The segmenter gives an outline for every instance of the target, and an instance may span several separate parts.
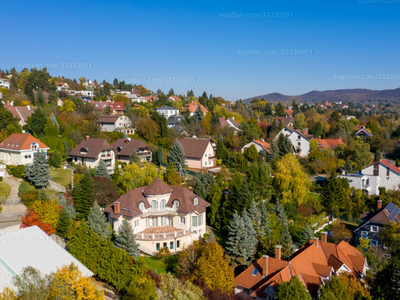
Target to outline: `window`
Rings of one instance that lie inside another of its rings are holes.
[[[164,200],[162,200],[160,204],[160,211],[164,211],[166,206],[166,201]]]
[[[202,215],[199,215],[198,218],[198,226],[201,226],[202,224]]]
[[[390,172],[390,168],[388,166],[387,168],[386,179],[389,179]]]
[[[154,227],[158,226],[158,217],[152,217],[152,226]]]
[[[198,205],[198,197],[195,197],[194,200],[194,205]]]
[[[373,247],[377,247],[378,245],[378,241],[376,240],[370,240],[370,245]]]
[[[197,223],[197,216],[192,216],[192,225],[193,227],[197,227],[198,226]]]
[[[151,204],[152,211],[157,211],[158,209],[158,202],[154,200],[153,200]]]
[[[378,232],[379,228],[378,230],[378,226],[371,226],[371,232]]]
[[[368,232],[366,231],[361,231],[361,238],[368,238]]]
[[[150,218],[146,218],[146,228],[150,227]]]
[[[166,248],[167,246],[167,242],[164,242],[163,244],[163,248]]]
[[[301,139],[301,137],[302,136],[298,135],[297,139]]]
[[[162,216],[161,219],[161,226],[163,226],[167,225],[167,221],[166,216]]]
[[[111,160],[110,159],[108,160],[104,160],[104,162],[106,165],[107,166],[111,166]]]
[[[156,250],[157,252],[160,248],[160,243],[156,243]]]
[[[168,216],[168,225],[172,226],[173,225],[172,216]]]
[[[204,165],[207,166],[207,162],[208,161],[204,162]]]
[[[174,243],[172,242],[170,242],[170,250],[173,250],[174,248]]]
[[[205,154],[205,157],[207,157],[207,154]]]
[[[185,217],[180,217],[180,224],[185,224]]]
[[[173,203],[173,207],[175,211],[176,210],[178,209],[180,204],[179,201],[180,200],[175,199]]]
[[[300,146],[301,146],[301,142],[298,142],[297,145]]]
[[[144,202],[140,202],[139,204],[139,208],[143,213],[145,209]]]
[[[139,225],[139,220],[135,220],[134,223],[134,227],[138,227]]]
[[[252,273],[253,276],[256,276],[258,272],[258,269],[256,268],[255,267]]]
[[[373,175],[375,176],[379,176],[379,164],[378,163],[374,165],[373,170]]]
[[[180,247],[180,240],[177,240],[176,243],[176,248],[179,249]]]

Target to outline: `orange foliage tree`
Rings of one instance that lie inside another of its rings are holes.
[[[36,212],[32,211],[28,211],[26,215],[22,217],[21,216],[22,221],[21,228],[25,228],[30,227],[35,225],[37,226],[49,235],[56,232],[55,231],[48,223],[42,223],[40,220],[39,216]]]

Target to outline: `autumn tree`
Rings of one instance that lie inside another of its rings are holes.
[[[345,273],[341,273],[340,275],[339,273],[339,278],[342,282],[342,283],[350,294],[351,299],[360,300],[365,300],[370,299],[370,294],[369,290],[365,288],[363,283],[358,280],[355,276],[349,275]]]
[[[303,171],[299,161],[295,156],[291,154],[287,154],[280,160],[276,163],[275,180],[275,185],[278,193],[278,197],[283,204],[287,203],[291,203],[297,206],[297,207],[304,203],[308,194],[311,184],[311,183],[306,173]]]
[[[21,273],[17,276],[13,278],[13,284],[16,288],[20,297],[16,299],[26,300],[47,299],[50,295],[51,291],[52,275],[48,274],[42,274],[39,270],[32,267],[32,266],[28,266],[23,268]]]
[[[334,222],[331,225],[330,233],[331,235],[337,243],[338,242],[344,240],[349,240],[352,236],[352,232],[344,226],[346,225],[339,220],[341,219],[339,219]]]
[[[201,289],[189,281],[184,282],[182,283],[170,273],[165,274],[167,275],[162,275],[161,280],[161,292],[160,299],[171,300],[179,299],[186,300],[203,300],[203,293]]]
[[[137,126],[136,125],[138,135],[147,141],[152,142],[154,143],[159,136],[157,123],[152,120],[151,118],[147,117],[148,118],[143,118],[138,121]]]
[[[290,281],[286,281],[282,283],[278,286],[278,289],[274,299],[277,300],[310,300],[312,299],[308,291],[305,286],[296,275]]]
[[[182,181],[182,179],[172,162],[170,162],[167,166],[166,170],[164,174],[164,180],[168,185],[172,185],[179,186]],[[183,179],[184,181],[184,178]]]
[[[322,300],[352,300],[352,298],[349,293],[345,286],[342,282],[338,277],[333,276],[320,290],[320,295],[319,299]]]
[[[157,170],[155,165],[151,163],[146,162],[139,166],[138,164],[134,163],[125,167],[124,172],[122,176],[122,181],[120,185],[121,190],[125,193],[135,188],[145,186],[150,184],[157,176]]]
[[[112,180],[102,177],[93,177],[92,199],[93,203],[96,200],[101,207],[105,207],[109,205],[113,202],[118,199],[119,195],[117,186],[116,186]]]
[[[389,224],[385,225],[384,229],[380,231],[379,236],[385,246],[390,248],[391,251],[393,255],[397,255],[400,251],[400,234],[399,236],[400,228],[400,222],[392,222]]]

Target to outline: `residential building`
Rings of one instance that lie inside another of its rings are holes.
[[[237,121],[236,121],[234,117],[226,119],[224,118],[226,117],[220,117],[219,119],[221,127],[222,128],[229,127],[234,128],[235,132],[240,131],[240,123]]]
[[[0,164],[0,177],[6,177],[8,176],[7,172],[6,165],[2,164]]]
[[[382,200],[378,200],[377,205],[377,210],[373,212],[364,212],[360,217],[362,222],[354,231],[357,245],[359,244],[360,238],[368,238],[371,246],[376,247],[382,247],[383,245],[382,241],[379,236],[380,231],[384,229],[384,225],[388,225],[394,222],[400,222],[400,208],[391,202],[384,206],[382,206]]]
[[[170,107],[160,107],[153,110],[161,115],[165,116],[167,120],[172,116],[176,116],[179,115],[179,110],[178,108]]]
[[[38,270],[41,274],[46,275],[56,272],[58,268],[74,263],[78,268],[84,277],[92,277],[94,274],[78,260],[48,235],[37,226],[33,226],[14,231],[0,235],[0,241],[1,245],[0,250],[0,292],[6,287],[14,289],[13,281],[19,278],[24,268],[30,266]]]
[[[207,113],[208,111],[203,105],[197,102],[193,102],[193,101],[189,103],[184,105],[183,107],[183,111],[188,112],[190,116],[193,116],[198,106],[200,106],[201,110],[203,113],[203,115]]]
[[[273,300],[278,288],[281,283],[290,281],[294,276],[298,276],[313,298],[317,298],[320,287],[332,277],[342,273],[353,275],[357,278],[364,278],[367,267],[367,261],[361,252],[345,241],[335,244],[327,242],[327,233],[321,233],[321,242],[316,238],[312,240],[298,250],[290,261],[281,260],[281,246],[276,246],[275,258],[265,255],[258,260],[235,278],[236,287],[235,293],[249,295],[257,299]]]
[[[385,159],[381,159],[381,160],[372,164],[361,170],[362,174],[378,176],[380,178],[379,187],[385,187],[387,191],[388,189],[395,190],[399,189],[400,179],[400,169],[395,166],[391,163]]]
[[[350,188],[354,187],[356,189],[360,189],[367,195],[379,195],[379,190],[380,178],[379,176],[369,175],[362,174],[361,172],[356,172],[358,173],[351,173],[339,175],[338,177],[342,178],[346,178],[348,180]]]
[[[128,95],[124,95],[129,99],[131,99],[132,103],[146,103],[148,101],[146,97],[143,97],[139,95],[135,94],[126,94]]]
[[[362,128],[357,131],[355,135],[356,137],[361,139],[365,141],[366,141],[370,138],[374,136],[374,135],[363,126],[362,127]]]
[[[336,149],[338,145],[344,145],[343,140],[342,142],[341,137],[338,139],[322,139],[319,137],[320,138],[315,138],[312,140],[316,140],[318,144],[318,149],[322,149],[329,148],[333,150],[335,150]]]
[[[310,151],[310,141],[313,137],[313,135],[312,134],[308,134],[308,129],[305,129],[302,131],[289,126],[285,126],[277,135],[274,140],[277,141],[280,135],[284,134],[288,137],[292,144],[293,145],[294,153],[300,156],[308,156],[308,155]]]
[[[69,90],[69,86],[68,84],[63,82],[58,82],[60,83],[56,83],[57,89],[57,91],[63,91],[67,92]]]
[[[128,116],[121,115],[103,115],[98,118],[97,123],[98,124],[100,124],[102,132],[103,131],[110,132],[115,131],[117,130],[122,131],[125,129],[131,129],[132,127],[132,123]]]
[[[1,78],[0,79],[0,87],[8,89],[10,89],[10,81],[9,79]]]
[[[284,114],[288,117],[292,117],[292,116],[294,112],[294,110],[292,109],[286,109],[288,110],[284,110]]]
[[[173,115],[169,117],[167,121],[167,127],[170,128],[174,128],[176,132],[182,124],[183,123],[184,117],[181,115]]]
[[[215,150],[212,143],[210,139],[204,138],[185,138],[178,141],[182,144],[184,152],[186,156],[186,161],[189,169],[193,169],[197,170],[202,169],[212,168],[216,166],[215,159],[216,161]]]
[[[169,96],[168,99],[168,101],[173,101],[180,100],[180,97],[178,96]]]
[[[23,106],[14,106],[12,102],[7,101],[4,105],[4,108],[11,112],[12,113],[14,117],[18,118],[20,120],[19,122],[21,126],[27,125],[27,121],[28,119],[33,113],[36,108],[35,106],[29,106],[31,105]]]
[[[139,157],[141,162],[152,161],[152,157],[153,153],[149,145],[145,142],[141,140],[134,139],[128,138],[122,138],[116,140],[112,145],[115,154],[116,160],[122,162],[129,163],[130,157],[135,150]]]
[[[109,172],[109,173],[113,173],[114,168],[115,164],[115,157],[112,145],[109,144],[105,139],[97,138],[91,138],[87,135],[84,140],[78,145],[68,154],[72,159],[75,164],[80,164],[88,166],[86,167],[97,168],[101,158],[105,163]]]
[[[173,253],[180,251],[187,246],[200,239],[206,232],[206,209],[210,204],[195,194],[184,187],[167,185],[159,178],[157,177],[150,185],[134,189],[123,195],[104,210],[108,214],[108,218],[115,232],[121,225],[123,220],[127,220],[136,235],[136,240],[140,245],[139,249],[146,254],[155,255],[156,251],[166,247]]]
[[[0,144],[0,161],[2,161],[8,165],[28,165],[33,163],[34,155],[36,153],[39,151],[43,151],[46,153],[50,148],[40,141],[29,134],[17,133],[13,133],[3,141]]]
[[[264,139],[260,139],[262,140],[254,140],[251,142],[247,144],[241,149],[241,150],[243,154],[245,149],[250,147],[253,145],[255,146],[259,154],[264,155],[265,153],[269,153],[270,149],[270,145],[269,143],[264,141]]]
[[[114,115],[123,115],[124,113],[124,106],[123,102],[118,102],[100,101],[88,101],[96,108],[102,110],[107,109],[105,108],[110,107],[113,116]]]

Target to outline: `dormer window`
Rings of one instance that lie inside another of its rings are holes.
[[[180,204],[179,200],[175,199],[173,202],[173,206],[174,210],[177,210],[179,208]]]
[[[153,200],[151,204],[152,211],[158,211],[158,202],[154,200]]]
[[[37,151],[39,147],[38,148],[38,143],[34,142],[32,143],[31,144],[31,150],[33,151]]]
[[[198,197],[195,197],[194,200],[194,205],[198,205]]]
[[[139,204],[139,208],[143,213],[145,209],[144,203],[142,202],[141,202]]]
[[[122,146],[121,146],[117,148],[117,152],[121,152],[123,148]]]
[[[80,150],[80,154],[87,154],[87,153],[89,149],[85,147],[86,148],[81,148]]]

